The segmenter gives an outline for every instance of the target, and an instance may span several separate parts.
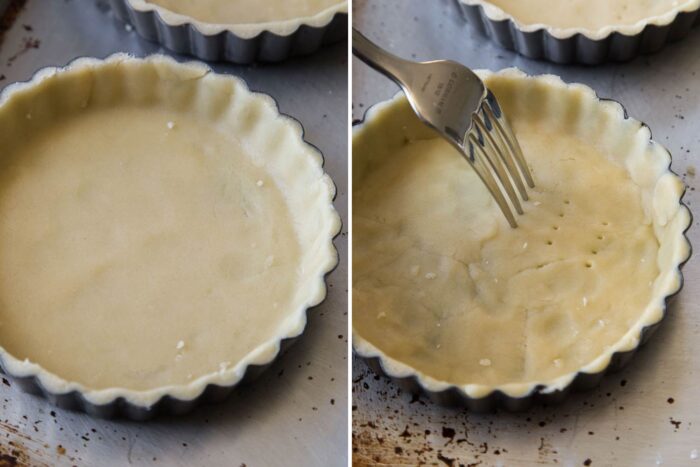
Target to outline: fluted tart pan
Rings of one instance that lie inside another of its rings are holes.
[[[683,203],[684,183],[671,170],[671,155],[651,138],[649,127],[629,117],[620,103],[598,97],[592,89],[579,84],[568,84],[553,75],[529,76],[513,68],[496,73],[478,71],[499,99],[523,146],[536,182],[517,229],[510,229],[465,162],[417,120],[402,94],[371,107],[353,130],[353,351],[379,373],[388,376],[407,391],[424,394],[440,404],[462,405],[478,413],[499,408],[522,411],[538,401],[550,403],[562,400],[571,390],[595,387],[606,372],[621,369],[662,322],[671,298],[680,291],[683,281],[681,270],[692,251],[685,233],[691,224],[691,213]]]
[[[185,413],[203,401],[219,401],[269,366],[304,331],[308,309],[322,303],[326,294],[325,276],[337,265],[338,257],[332,241],[340,230],[340,219],[332,204],[336,188],[324,170],[321,152],[304,141],[301,124],[281,114],[271,96],[251,92],[240,78],[215,73],[201,63],[180,63],[161,55],[141,59],[118,53],[106,59],[79,58],[63,68],[43,68],[28,82],[9,85],[0,95],[0,137],[4,143],[0,189],[0,257],[0,367],[26,391],[46,397],[52,404],[102,417],[122,416],[143,421],[160,413]]]
[[[667,44],[681,39],[688,35],[692,28],[700,23],[700,0],[683,0],[663,15],[656,15],[629,25],[613,25],[597,29],[560,27],[544,24],[524,24],[502,9],[487,0],[454,0],[463,16],[473,27],[502,47],[516,52],[529,58],[546,60],[562,64],[580,63],[590,65],[631,60],[639,55],[657,52]]]
[[[347,2],[343,0],[332,6],[312,16],[280,21],[245,24],[218,24],[202,21],[167,9],[161,6],[145,0],[110,0],[111,7],[117,17],[133,27],[139,35],[150,41],[157,42],[173,52],[191,55],[207,61],[225,61],[241,64],[249,64],[255,62],[279,62],[294,56],[311,54],[326,44],[342,41],[347,37]]]

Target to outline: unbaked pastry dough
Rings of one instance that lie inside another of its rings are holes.
[[[144,404],[153,402],[169,388],[181,387],[178,397],[191,398],[209,382],[224,384],[239,380],[250,363],[264,364],[278,353],[280,340],[298,335],[303,330],[306,309],[325,296],[323,275],[337,262],[331,240],[340,222],[331,204],[334,187],[321,168],[321,156],[303,141],[297,123],[280,116],[269,98],[251,94],[238,79],[215,75],[202,65],[185,65],[157,56],[142,61],[117,54],[106,61],[81,60],[59,73],[48,71],[0,102],[0,140],[4,141],[0,169],[0,341],[3,359],[17,373],[38,372],[53,392],[66,391],[67,384],[85,390],[162,391],[142,394]],[[91,400],[108,400],[112,392]]]
[[[327,9],[339,4],[341,0],[146,0],[150,3],[158,5],[176,13],[187,16],[203,22],[215,24],[234,24],[263,23],[311,17],[322,12]]]
[[[357,131],[353,144],[353,323],[356,346],[363,356],[381,355],[390,374],[406,375],[409,367],[432,381],[491,388],[501,385],[537,384],[575,373],[600,358],[611,348],[630,347],[630,332],[643,320],[659,320],[658,296],[680,284],[671,264],[689,253],[681,232],[690,219],[678,203],[683,184],[666,170],[667,156],[654,145],[649,146],[648,134],[614,112],[614,104],[591,103],[594,99],[578,88],[547,84],[547,79],[529,81],[514,73],[491,77],[489,84],[504,104],[537,182],[516,229],[510,228],[481,182],[461,156],[447,143],[419,125],[405,101],[397,98],[369,113],[367,122]],[[659,237],[665,241],[661,254]]]
[[[610,26],[632,25],[640,21],[663,15],[679,7],[686,0],[514,0],[489,0],[489,2],[499,7],[523,25],[542,24],[558,28],[578,28],[590,30],[595,30]]]

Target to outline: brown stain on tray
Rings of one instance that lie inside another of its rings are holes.
[[[27,0],[11,0],[4,12],[0,12],[0,48],[2,47],[6,33],[13,28],[18,18],[26,6]],[[30,35],[22,38],[19,50],[18,50],[6,60],[6,66],[11,66],[14,61],[31,50],[40,48],[41,42],[39,39]],[[22,29],[30,34],[34,29],[31,25],[23,24]],[[3,74],[2,79],[5,78]]]
[[[15,54],[8,58],[6,65],[11,66],[13,62],[21,56],[25,54],[29,51],[33,49],[38,49],[42,43],[39,39],[32,37],[26,37],[22,39],[22,44],[19,50]]]
[[[353,466],[437,466],[465,466],[516,465],[518,456],[525,456],[534,463],[550,465],[562,465],[564,456],[579,466],[586,460],[595,466],[593,452],[562,452],[561,448],[578,434],[596,438],[612,435],[612,440],[620,441],[617,424],[609,430],[592,430],[579,428],[577,412],[600,406],[602,410],[618,411],[619,403],[612,387],[627,386],[627,381],[614,380],[590,392],[573,395],[567,404],[556,406],[538,405],[525,412],[515,414],[501,413],[480,415],[458,410],[436,407],[426,398],[409,394],[394,384],[377,376],[368,368],[358,368],[355,364],[352,385],[353,400],[352,439]],[[507,439],[516,432],[527,442],[518,448],[518,452],[511,453],[502,435]],[[367,404],[386,408],[378,412],[362,408]],[[509,420],[506,426],[495,421],[503,417]],[[677,431],[676,418],[670,418],[671,423]]]
[[[41,465],[33,461],[26,447],[22,443],[15,441],[2,441],[0,444],[0,467],[19,467]],[[49,464],[41,464],[45,466]]]
[[[0,48],[3,42],[5,33],[12,28],[17,18],[25,6],[28,0],[11,0],[8,6],[4,12],[0,12]]]
[[[55,464],[54,460],[57,455],[49,449],[49,445],[33,438],[29,435],[19,426],[4,421],[0,421],[0,467],[48,467]]]

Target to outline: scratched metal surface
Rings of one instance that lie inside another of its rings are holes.
[[[353,458],[356,465],[444,465],[523,466],[556,464],[567,466],[649,466],[653,465],[700,466],[700,412],[697,405],[700,392],[700,273],[695,257],[684,268],[686,284],[665,322],[627,369],[606,378],[601,388],[575,395],[559,407],[539,408],[520,414],[473,415],[463,410],[442,408],[398,391],[396,386],[374,376],[362,361],[353,361]],[[685,198],[692,211],[696,208],[698,179],[688,174],[688,167],[697,167],[700,154],[700,28],[696,28],[686,40],[672,45],[657,55],[639,58],[630,63],[593,68],[560,66],[528,60],[499,48],[477,34],[459,18],[449,0],[355,0],[354,21],[367,35],[398,54],[418,59],[453,58],[476,68],[500,69],[514,65],[532,74],[549,73],[561,75],[566,81],[586,83],[602,95],[620,100],[632,116],[649,124],[656,140],[664,144],[674,156],[673,169],[684,177],[689,189]],[[355,59],[353,63],[353,119],[360,119],[367,107],[394,94],[397,88]],[[700,247],[699,212],[689,235],[696,248]]]
[[[289,466],[338,466],[347,464],[347,293],[347,264],[342,260],[339,267],[329,278],[329,295],[323,306],[311,311],[306,334],[263,376],[222,404],[203,407],[189,416],[160,419],[142,424],[130,422],[96,420],[85,415],[55,409],[42,399],[21,393],[15,388],[0,383],[0,465],[59,465],[111,466],[132,465]],[[50,65],[64,65],[77,56],[89,55],[103,57],[120,50],[140,55],[161,51],[160,47],[143,41],[117,21],[99,0],[29,0],[0,45],[0,88],[15,81],[28,79],[38,68]],[[309,57],[274,66],[240,67],[217,65],[216,70],[234,73],[246,79],[252,89],[267,92],[276,98],[282,111],[299,119],[305,127],[307,140],[321,149],[326,158],[326,168],[338,186],[336,206],[345,222],[347,211],[347,63],[346,44],[338,44]],[[336,242],[341,258],[347,257],[345,227]]]

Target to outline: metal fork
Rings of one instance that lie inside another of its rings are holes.
[[[414,111],[422,122],[434,129],[456,147],[470,164],[486,186],[512,228],[518,227],[515,217],[507,201],[506,195],[518,215],[524,213],[516,192],[516,188],[523,200],[528,200],[525,182],[532,189],[535,185],[519,144],[495,97],[478,76],[466,67],[456,62],[443,60],[426,62],[413,62],[398,57],[382,49],[353,28],[352,43],[353,53],[368,65],[396,82],[402,89]]]

